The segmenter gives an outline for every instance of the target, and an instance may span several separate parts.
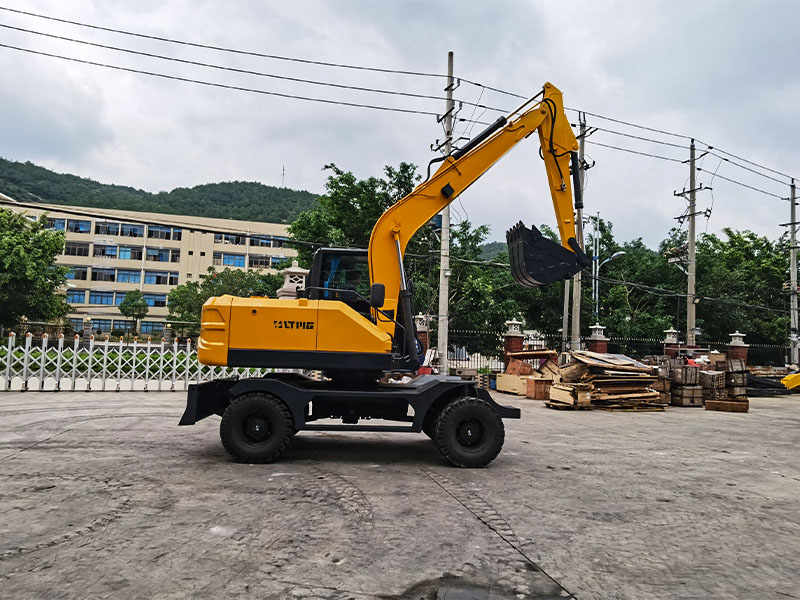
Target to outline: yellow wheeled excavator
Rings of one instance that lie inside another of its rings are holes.
[[[198,352],[200,362],[207,365],[288,368],[323,371],[323,382],[294,373],[273,373],[260,378],[221,379],[190,386],[186,409],[180,424],[188,426],[212,414],[221,415],[220,434],[224,448],[237,462],[273,462],[287,447],[294,433],[303,430],[388,431],[425,432],[448,461],[463,468],[487,466],[500,452],[504,438],[503,418],[520,418],[519,409],[499,405],[475,383],[444,375],[422,375],[403,385],[377,382],[387,372],[417,373],[419,359],[411,296],[403,262],[404,252],[411,237],[518,143],[537,131],[562,244],[544,238],[535,225],[529,229],[520,222],[507,232],[512,275],[519,284],[532,287],[566,279],[591,263],[575,239],[573,188],[576,206],[581,200],[577,177],[577,141],[564,112],[561,91],[547,82],[542,91],[448,156],[430,163],[442,162],[434,174],[382,214],[372,231],[368,249],[322,248],[315,253],[306,286],[295,299],[221,296],[209,299],[203,307]],[[373,419],[395,423],[378,425],[362,423]]]

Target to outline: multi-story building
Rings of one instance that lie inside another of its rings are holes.
[[[24,212],[34,218],[44,215],[52,229],[66,232],[65,250],[56,262],[70,267],[66,293],[67,301],[75,310],[68,316],[75,331],[83,330],[85,318],[91,319],[92,331],[110,332],[131,327],[117,309],[127,292],[136,289],[141,290],[149,307],[148,315],[140,324],[139,331],[143,334],[161,334],[168,313],[166,296],[175,286],[202,278],[212,266],[219,270],[226,268],[272,272],[289,265],[297,251],[285,245],[287,225],[222,219],[57,205],[8,202],[9,198],[3,197],[1,207]]]

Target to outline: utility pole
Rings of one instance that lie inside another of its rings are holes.
[[[285,164],[282,168],[282,175],[281,186],[282,188],[286,186],[284,184],[285,178],[285,172],[286,174]]]
[[[450,272],[450,209],[448,205],[442,211],[441,241],[440,262],[438,328],[437,346],[439,353],[439,373],[449,374],[448,355],[449,282]],[[444,121],[445,127],[445,155],[450,156],[452,148],[452,120],[454,108],[453,95],[454,80],[453,75],[453,53],[451,50],[448,54],[448,75],[446,91],[447,95],[445,117]]]
[[[600,235],[599,217],[599,210],[595,216],[594,223],[593,246],[593,276],[592,287],[595,321],[599,323],[599,279],[600,257],[599,259],[600,246],[599,233]]]
[[[571,350],[580,350],[581,292],[581,278],[582,270],[574,275],[573,282],[572,329],[571,344]],[[586,128],[585,115],[579,113],[580,126],[579,139],[579,181],[582,190],[584,184],[584,172],[583,168]],[[582,207],[578,206],[576,210],[575,226],[578,243],[583,249],[584,245],[582,215]]]
[[[797,283],[797,238],[796,234],[797,230],[796,211],[796,189],[794,177],[791,179],[790,194],[791,215],[790,222],[790,296],[790,336],[791,354],[790,361],[792,365],[798,365],[798,306]]]
[[[569,327],[570,294],[571,280],[568,278],[564,280],[564,296],[563,315],[562,324],[561,347],[561,351],[562,353],[566,352]]]
[[[692,347],[696,345],[695,333],[696,325],[695,311],[696,307],[695,300],[696,271],[695,248],[696,224],[695,226],[696,188],[695,142],[692,138],[690,148],[689,212],[688,216],[689,220],[688,239],[688,266],[687,315],[687,346]]]

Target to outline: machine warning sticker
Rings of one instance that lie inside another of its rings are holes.
[[[309,330],[314,329],[314,322],[295,321],[273,320],[274,328],[279,329],[304,329]]]

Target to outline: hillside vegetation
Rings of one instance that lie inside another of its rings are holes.
[[[67,174],[59,174],[29,162],[21,163],[0,158],[0,192],[19,201],[82,206],[96,208],[116,209],[220,218],[234,217],[239,220],[284,223],[291,223],[300,212],[313,206],[316,195],[309,192],[273,187],[254,182],[231,182],[204,184],[189,188],[177,188],[169,192],[152,193],[126,186],[103,184],[89,179]]]

